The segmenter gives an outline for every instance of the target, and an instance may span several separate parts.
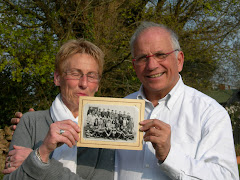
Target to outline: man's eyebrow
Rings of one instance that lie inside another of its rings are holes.
[[[137,56],[134,58],[138,58],[147,56],[147,54],[141,54]]]
[[[153,54],[160,53],[164,54],[165,53],[161,50],[157,51]]]

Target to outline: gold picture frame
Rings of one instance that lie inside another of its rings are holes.
[[[80,140],[77,144],[77,146],[82,147],[102,148],[119,149],[138,150],[142,150],[143,132],[139,131],[140,125],[138,123],[144,119],[145,104],[145,100],[114,98],[98,97],[80,96],[79,101],[79,116],[78,123],[81,130],[80,135]]]

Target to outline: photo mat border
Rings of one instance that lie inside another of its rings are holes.
[[[100,148],[119,149],[138,150],[142,150],[142,146],[143,146],[142,142],[143,138],[143,132],[139,131],[140,126],[139,123],[140,121],[144,120],[145,102],[144,100],[133,99],[115,98],[102,97],[98,97],[80,96],[79,99],[79,115],[78,124],[80,127],[81,132],[79,134],[80,139],[77,144],[78,147],[83,147]],[[135,121],[136,127],[134,127],[136,134],[136,141],[134,142],[125,142],[121,141],[121,142],[113,140],[104,141],[102,140],[87,139],[83,137],[84,129],[84,115],[86,116],[86,112],[84,113],[84,107],[90,105],[88,104],[97,105],[107,105],[114,106],[125,108],[129,107],[130,108],[136,108],[136,113],[138,113],[138,118],[136,123]]]

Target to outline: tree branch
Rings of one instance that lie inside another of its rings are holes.
[[[121,65],[124,61],[130,57],[131,53],[129,53],[122,59],[124,60],[122,60],[113,66],[103,72],[103,75],[109,72],[110,72],[115,68],[116,68]]]

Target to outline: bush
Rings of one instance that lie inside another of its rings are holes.
[[[235,147],[236,156],[240,156],[240,144],[236,144]]]
[[[236,102],[238,103],[235,103],[231,105],[225,107],[225,108],[229,114],[231,119],[233,129],[239,129],[240,127],[240,102]]]

